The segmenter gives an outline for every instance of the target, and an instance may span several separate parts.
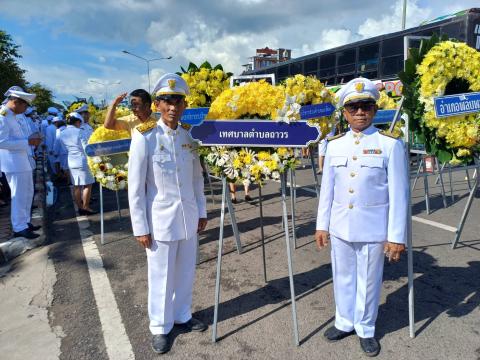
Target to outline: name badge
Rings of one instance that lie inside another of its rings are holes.
[[[167,162],[171,161],[171,157],[170,154],[155,154],[157,155],[153,155],[152,158],[154,162]]]

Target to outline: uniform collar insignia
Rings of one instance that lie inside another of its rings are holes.
[[[354,138],[361,138],[365,135],[361,132],[354,133],[356,132],[354,132],[353,134]]]
[[[382,154],[382,150],[380,149],[363,149],[363,154],[373,154],[377,155]]]
[[[180,126],[184,129],[188,131],[189,129],[190,131],[191,125],[189,124],[180,124]]]

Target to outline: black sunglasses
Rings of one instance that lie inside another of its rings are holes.
[[[358,110],[359,109],[361,109],[366,112],[374,110],[374,109],[376,105],[375,103],[364,103],[358,102],[360,103],[347,104],[344,106],[345,110],[351,114],[355,114]]]

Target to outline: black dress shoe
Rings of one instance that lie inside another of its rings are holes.
[[[361,347],[365,354],[366,355],[370,357],[374,357],[378,355],[380,351],[380,345],[378,341],[373,337],[369,337],[371,338],[359,338]]]
[[[159,354],[163,354],[168,352],[171,348],[171,342],[169,334],[160,334],[156,335],[153,335],[151,345],[154,352]]]
[[[232,197],[234,198],[231,198],[231,202],[234,204],[237,204],[238,201],[237,201],[236,197]]]
[[[34,239],[39,237],[40,235],[35,233],[31,231],[27,228],[19,232],[14,232],[13,235],[15,237],[23,237],[27,239]]]
[[[245,195],[245,201],[247,202],[251,202],[252,200],[252,199],[249,195]]]
[[[349,332],[342,331],[338,329],[334,326],[331,327],[325,331],[324,336],[324,337],[327,341],[332,342],[338,341],[353,334],[354,332],[353,330]]]
[[[201,332],[205,331],[208,327],[208,326],[199,320],[192,317],[190,320],[185,323],[180,324],[176,324],[179,326],[189,332]]]
[[[32,231],[36,231],[40,229],[41,227],[40,225],[34,226],[34,225],[30,223],[26,224],[28,225],[28,230]]]

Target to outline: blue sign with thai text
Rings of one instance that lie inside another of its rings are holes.
[[[300,107],[300,116],[303,120],[322,117],[329,116],[335,111],[335,107],[330,103],[322,103],[324,104],[307,105]],[[209,112],[209,108],[205,107],[200,108],[190,108],[185,110],[181,118],[180,122],[184,124],[189,124],[193,126],[198,125],[203,121]]]
[[[199,125],[205,118],[209,111],[209,107],[203,107],[201,108],[189,108],[185,110],[181,118],[180,122],[183,124],[188,124],[193,126],[195,125]]]
[[[120,139],[122,140],[107,141],[99,143],[88,144],[85,149],[86,155],[90,157],[97,156],[105,156],[122,153],[128,152],[130,148],[131,139]]]
[[[373,124],[382,124],[391,123],[394,119],[396,111],[397,110],[378,110],[373,120]]]
[[[203,146],[234,146],[257,147],[304,147],[320,140],[320,130],[315,126],[309,124],[305,121],[297,121],[289,124],[282,122],[277,122],[270,120],[205,120],[202,124],[192,127],[190,133],[193,139],[197,141]]]
[[[437,118],[459,115],[463,114],[476,113],[480,112],[480,92],[474,93],[467,93],[463,94],[451,95],[439,97],[434,98],[434,102],[435,114]]]
[[[300,108],[300,116],[303,120],[322,117],[329,116],[335,111],[335,107],[330,103],[323,103],[321,104],[309,105],[305,105]]]

